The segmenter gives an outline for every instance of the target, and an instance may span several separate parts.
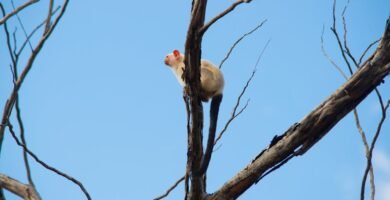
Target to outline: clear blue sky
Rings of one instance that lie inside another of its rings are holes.
[[[94,199],[151,199],[161,194],[184,174],[186,159],[186,116],[180,87],[172,73],[163,63],[164,56],[175,48],[183,50],[191,5],[190,1],[73,1],[69,5],[67,12],[38,57],[20,92],[22,112],[29,146],[41,159],[82,181]],[[203,48],[203,57],[216,63],[220,62],[236,39],[265,19],[269,20],[260,30],[247,38],[238,46],[223,68],[226,82],[224,98],[221,107],[219,125],[223,125],[229,117],[237,96],[251,72],[259,53],[269,39],[270,43],[258,68],[258,72],[243,100],[250,99],[250,103],[246,111],[234,121],[215,152],[208,173],[208,192],[213,192],[245,166],[268,144],[274,135],[283,133],[290,125],[300,120],[342,84],[344,80],[321,53],[320,36],[324,25],[325,47],[337,63],[345,69],[337,44],[329,28],[332,22],[332,1],[263,1],[255,0],[248,4],[244,4],[210,28],[204,37]],[[360,193],[360,184],[365,165],[364,149],[352,116],[348,115],[322,140],[303,157],[295,158],[246,192],[240,199],[245,200],[261,199],[284,200],[288,199],[345,200],[357,200]],[[353,54],[359,57],[368,44],[380,37],[384,29],[385,21],[390,13],[390,0],[352,0],[347,12],[348,38]],[[43,199],[71,200],[84,198],[78,187],[31,161],[34,180]],[[376,148],[374,160],[378,200],[390,200],[390,121],[386,120]],[[0,163],[0,172],[26,182],[21,151],[7,132],[2,149]],[[363,127],[371,140],[380,116],[380,109],[375,96],[371,95],[358,107]],[[0,103],[2,109],[12,85],[10,77],[8,55],[5,50],[4,34],[0,36]],[[20,15],[29,31],[46,16],[46,6],[43,2],[31,7]],[[207,19],[211,18],[235,1],[209,1]],[[390,79],[386,78],[386,84],[379,87],[385,99],[390,98]],[[183,199],[183,185],[180,185],[167,199]],[[346,1],[339,1],[336,9],[339,15]],[[18,199],[7,192],[8,200]],[[15,25],[17,21],[11,19],[10,24]]]

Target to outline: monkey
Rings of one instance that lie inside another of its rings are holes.
[[[197,173],[203,175],[207,170],[211,157],[213,150],[219,110],[219,107],[222,100],[223,95],[224,83],[224,78],[222,73],[219,68],[209,61],[205,60],[201,60],[200,73],[201,86],[200,97],[203,102],[208,102],[209,99],[212,98],[210,109],[210,120],[209,135],[206,150],[204,155],[202,159],[200,167]],[[172,70],[178,81],[181,86],[185,87],[185,82],[183,79],[183,75],[185,67],[184,60],[184,55],[175,49],[172,53],[169,54],[165,57],[164,62]]]
[[[222,72],[214,64],[209,61],[205,60],[201,60],[201,73],[200,77],[201,81],[201,101],[207,102],[211,97],[222,95],[224,87],[224,78]],[[169,54],[165,57],[164,62],[172,70],[178,81],[180,85],[184,87],[185,83],[183,79],[183,73],[185,68],[184,61],[184,55],[179,52],[178,50],[174,50],[173,52]]]

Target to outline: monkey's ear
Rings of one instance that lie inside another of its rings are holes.
[[[175,49],[173,52],[173,53],[176,58],[180,57],[180,53],[179,50]]]

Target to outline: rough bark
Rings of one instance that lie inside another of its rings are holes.
[[[188,87],[186,90],[188,92],[191,115],[190,114],[191,124],[188,142],[188,155],[187,168],[190,170],[189,175],[191,179],[191,185],[188,198],[196,200],[201,199],[205,194],[205,185],[203,177],[199,172],[203,155],[202,137],[203,121],[203,109],[200,94],[200,69],[202,34],[198,31],[203,27],[205,19],[205,13],[207,2],[207,0],[197,0],[193,2],[191,22],[190,23],[187,34],[187,39],[185,45],[185,80]]]
[[[22,198],[25,200],[40,200],[40,198],[38,194],[34,189],[32,186],[23,184],[18,181],[7,176],[2,174],[0,174],[0,188],[4,188],[9,191]]]

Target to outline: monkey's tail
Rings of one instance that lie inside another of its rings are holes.
[[[222,100],[223,96],[221,93],[220,95],[214,96],[212,99],[210,109],[210,118],[209,133],[206,150],[202,160],[200,170],[199,169],[200,174],[204,174],[206,171],[208,167],[210,162],[215,140],[216,129],[217,125],[218,116],[220,104]]]

